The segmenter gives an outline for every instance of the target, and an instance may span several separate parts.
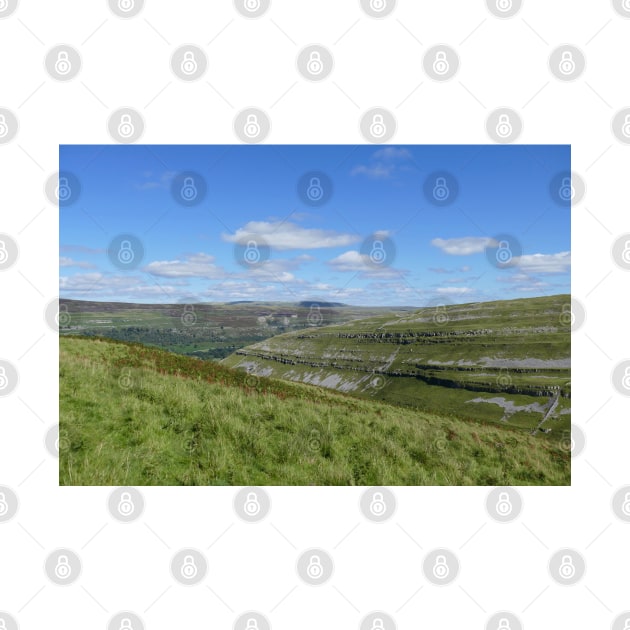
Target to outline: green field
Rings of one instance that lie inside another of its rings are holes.
[[[151,347],[99,338],[60,337],[60,485],[566,485],[570,483],[570,459],[567,434],[554,431],[554,439],[504,423],[496,425],[483,419],[460,419],[456,414],[457,402],[442,414],[400,407],[370,397],[361,398],[310,385],[262,377],[216,363],[175,354]],[[476,409],[493,405],[477,404]]]
[[[340,324],[287,333],[242,348],[223,360],[223,364],[252,374],[317,385],[352,394],[358,397],[397,404],[462,420],[483,421],[541,434],[541,439],[554,439],[570,430],[570,321],[567,317],[568,294],[545,297],[425,308],[406,313],[391,313]]]

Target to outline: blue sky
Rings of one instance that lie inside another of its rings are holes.
[[[344,145],[114,146],[60,146],[60,172],[73,190],[68,203],[60,203],[60,297],[79,299],[152,303],[243,300],[330,301],[361,305],[426,305],[570,293],[570,206],[557,194],[571,170],[569,146]],[[118,264],[121,239],[134,251],[133,264]],[[241,258],[253,241],[256,248],[255,265]],[[180,196],[192,177],[193,193]],[[501,259],[497,253],[499,246],[510,253]],[[371,257],[376,248],[385,254]]]

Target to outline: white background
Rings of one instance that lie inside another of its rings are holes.
[[[118,610],[137,611],[148,628],[230,628],[240,612],[256,609],[268,616],[274,629],[358,628],[362,616],[377,608],[393,615],[399,628],[482,628],[495,610],[513,610],[529,629],[608,627],[616,615],[629,608],[630,527],[616,518],[609,505],[614,490],[630,481],[628,401],[613,389],[609,374],[618,362],[630,356],[627,336],[628,274],[613,264],[609,248],[627,230],[630,148],[618,142],[609,128],[614,113],[629,104],[630,21],[616,14],[610,2],[526,1],[517,17],[500,21],[481,0],[399,1],[394,13],[379,21],[364,14],[357,0],[273,1],[268,13],[256,21],[243,18],[228,0],[208,2],[148,0],[140,15],[125,21],[111,13],[105,1],[65,0],[50,2],[22,0],[15,14],[0,21],[0,106],[14,110],[21,125],[16,139],[0,148],[0,231],[13,235],[21,250],[17,264],[1,274],[1,357],[17,365],[21,383],[11,396],[0,399],[0,483],[17,491],[21,505],[16,518],[0,526],[0,607],[18,619],[21,629],[103,627]],[[235,143],[232,120],[246,106],[261,107],[273,120],[269,143],[360,143],[359,118],[369,107],[384,106],[397,116],[396,143],[488,143],[484,119],[498,106],[513,107],[524,119],[521,143],[571,143],[574,170],[586,180],[587,195],[572,211],[573,294],[587,308],[586,324],[572,336],[573,421],[586,432],[586,449],[573,459],[571,488],[521,488],[525,508],[516,522],[495,524],[484,509],[488,488],[393,488],[399,505],[394,517],[380,526],[366,521],[359,510],[360,488],[271,488],[272,512],[262,524],[243,524],[232,510],[233,488],[144,488],[145,510],[140,520],[124,525],[112,519],[105,506],[110,488],[57,488],[57,461],[44,448],[44,434],[58,420],[57,335],[45,325],[44,308],[58,293],[58,210],[44,196],[44,181],[57,170],[59,143],[111,143],[105,124],[111,111],[126,105],[144,113],[146,143]],[[334,557],[335,573],[329,584],[314,588],[300,583],[294,570],[298,552],[309,547],[326,547]],[[207,579],[197,587],[184,587],[172,581],[168,561],[180,547],[204,549],[210,566]],[[439,545],[456,551],[462,566],[457,582],[441,589],[428,583],[420,572],[423,555]],[[588,570],[576,586],[560,587],[548,577],[547,559],[559,547],[573,547],[584,554]],[[436,84],[422,73],[422,52],[435,43],[448,43],[458,51],[462,63],[456,78]],[[76,584],[59,588],[42,571],[46,554],[58,547],[72,547],[83,559],[83,573]],[[309,43],[324,43],[334,54],[335,70],[323,83],[308,83],[296,72],[295,57]],[[59,42],[75,45],[84,59],[80,76],[65,85],[46,75],[43,59],[48,49]],[[186,84],[173,75],[168,62],[175,47],[194,42],[208,52],[208,70],[203,80]],[[561,83],[550,72],[546,62],[553,48],[565,42],[579,46],[586,56],[586,71],[576,82]]]

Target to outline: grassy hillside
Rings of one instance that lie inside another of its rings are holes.
[[[570,483],[570,460],[565,439],[542,440],[518,430],[476,422],[466,422],[368,400],[363,400],[312,386],[258,377],[216,364],[143,346],[96,338],[61,337],[60,342],[60,485],[193,485],[224,484],[243,485],[465,485],[562,485]]]
[[[369,399],[387,401],[462,419],[481,420],[543,433],[553,439],[570,428],[570,295],[555,296],[426,308],[404,314],[386,314],[351,322],[283,334],[241,349],[224,360],[223,364],[257,374],[299,382],[315,384]]]

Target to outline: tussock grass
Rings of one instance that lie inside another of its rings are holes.
[[[259,378],[223,366],[137,345],[101,339],[64,337],[60,339],[60,484],[65,485],[569,485],[570,481],[570,456],[559,441],[543,440],[518,430],[474,422],[466,422],[343,395],[310,386]]]

